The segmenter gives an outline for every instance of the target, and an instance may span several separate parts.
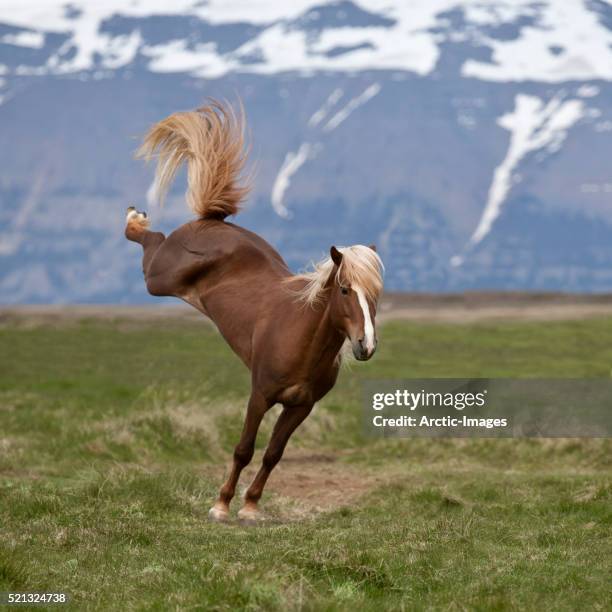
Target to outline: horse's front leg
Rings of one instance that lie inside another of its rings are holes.
[[[276,423],[262,461],[262,465],[245,495],[244,506],[238,513],[238,518],[247,523],[256,522],[260,515],[257,505],[261,497],[265,485],[270,474],[281,458],[287,443],[292,434],[310,413],[313,408],[313,404],[300,406],[285,406]]]
[[[229,516],[229,505],[235,493],[235,489],[241,472],[250,462],[253,457],[257,432],[263,417],[272,405],[263,395],[256,390],[252,390],[248,405],[247,412],[240,440],[234,451],[232,468],[229,477],[220,490],[219,498],[209,512],[210,520],[225,521]]]

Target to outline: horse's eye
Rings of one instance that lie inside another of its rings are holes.
[[[343,295],[348,295],[349,291],[348,288],[344,287],[341,287],[341,291]]]

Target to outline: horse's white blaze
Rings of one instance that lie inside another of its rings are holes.
[[[364,318],[364,342],[365,348],[369,351],[374,350],[375,346],[374,326],[372,321],[369,307],[366,299],[363,290],[356,288],[355,291],[357,295],[359,304],[362,310]]]

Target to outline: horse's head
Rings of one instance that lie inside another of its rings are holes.
[[[332,246],[330,252],[333,267],[329,275],[326,286],[329,292],[329,304],[331,320],[334,327],[350,340],[355,358],[364,361],[370,359],[376,350],[377,342],[375,323],[377,304],[382,288],[382,275],[383,265],[373,246],[368,247],[356,245],[342,249]]]

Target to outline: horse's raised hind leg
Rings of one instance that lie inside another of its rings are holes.
[[[270,474],[281,458],[287,443],[292,434],[311,412],[312,404],[302,406],[285,406],[276,423],[262,461],[262,465],[246,493],[243,507],[238,514],[239,519],[246,523],[253,523],[257,521],[260,515],[257,505]]]
[[[159,246],[164,242],[165,238],[164,234],[160,232],[153,232],[149,230],[150,222],[145,212],[139,212],[133,207],[127,208],[125,235],[128,240],[141,244],[144,250],[143,259],[143,271],[147,271],[150,265],[152,259]]]
[[[141,244],[143,248],[143,258],[142,262],[143,272],[147,286],[148,291],[153,295],[173,295],[173,279],[167,275],[156,273],[152,269],[152,262],[160,247],[165,241],[165,235],[160,232],[154,232],[149,230],[150,223],[145,212],[139,212],[133,207],[129,207],[127,211],[125,235],[128,240]]]
[[[150,222],[145,211],[141,212],[137,211],[135,207],[131,206],[127,209],[126,218],[125,236],[128,240],[142,244],[149,230]]]
[[[262,418],[272,405],[266,398],[257,391],[253,390],[250,397],[244,424],[240,440],[234,451],[232,468],[229,477],[220,490],[219,498],[209,512],[209,519],[217,521],[226,521],[229,516],[229,504],[234,496],[237,483],[242,470],[248,465],[253,457],[256,437]]]

